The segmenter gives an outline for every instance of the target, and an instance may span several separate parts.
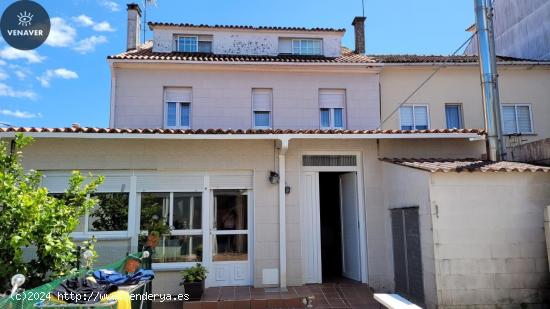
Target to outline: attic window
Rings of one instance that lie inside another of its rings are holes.
[[[322,39],[292,39],[292,53],[296,55],[322,55]]]
[[[188,52],[192,53],[196,52],[203,53],[212,53],[212,36],[199,36],[185,35],[181,35],[176,37],[176,50],[180,52]]]

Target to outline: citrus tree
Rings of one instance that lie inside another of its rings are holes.
[[[73,270],[77,257],[75,244],[69,236],[77,227],[82,216],[97,203],[90,196],[103,181],[103,177],[83,176],[78,172],[73,172],[69,180],[67,189],[63,195],[56,197],[48,194],[48,190],[40,185],[41,174],[33,170],[25,171],[21,163],[23,148],[32,142],[32,138],[18,134],[9,150],[6,142],[0,142],[0,230],[2,234],[0,238],[0,288],[4,289],[8,287],[11,276],[17,273],[23,274],[27,277],[26,288],[31,288],[42,284],[56,277],[67,274]]]

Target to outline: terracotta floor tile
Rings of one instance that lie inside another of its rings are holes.
[[[265,299],[252,299],[250,303],[250,308],[253,309],[263,309],[267,308],[267,300]]]
[[[194,301],[190,302],[186,302],[184,305],[185,308],[188,309],[202,309],[202,303],[199,301]]]
[[[218,307],[218,301],[201,301],[202,305],[201,309],[217,309]],[[187,305],[185,305],[183,306],[187,309],[188,308]]]

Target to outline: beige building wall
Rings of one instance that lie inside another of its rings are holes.
[[[409,100],[407,104],[425,104],[429,106],[430,128],[435,129],[446,128],[445,109],[445,103],[461,103],[463,110],[463,120],[465,128],[484,128],[484,120],[481,93],[479,67],[475,65],[450,65],[443,68]],[[521,137],[521,141],[531,141],[550,137],[550,121],[546,119],[550,112],[550,66],[543,66],[499,65],[498,70],[499,75],[500,99],[502,104],[521,103],[532,104],[532,120],[535,134]],[[399,111],[392,113],[437,67],[416,65],[408,66],[397,66],[385,66],[380,74],[381,94],[381,121],[388,120],[383,123],[382,127],[386,129],[399,129]],[[514,141],[505,136],[505,142],[509,144]]]
[[[544,208],[550,201],[550,174],[545,173],[515,172],[506,172],[487,173],[477,172],[473,173],[439,173],[431,174],[430,193],[434,240],[437,289],[439,308],[461,308],[488,305],[492,308],[518,307],[522,304],[550,302],[550,290],[547,285],[550,281],[544,231]]]
[[[378,73],[365,69],[358,70],[351,67],[345,70],[308,66],[268,66],[252,65],[235,67],[231,65],[195,65],[191,64],[135,65],[117,63],[113,73],[115,79],[113,93],[114,98],[111,109],[112,127],[137,128],[160,128],[164,126],[164,105],[163,88],[168,87],[192,87],[191,120],[191,128],[196,129],[222,128],[227,129],[248,129],[253,127],[252,110],[252,88],[269,88],[273,89],[272,126],[278,129],[319,129],[320,122],[319,89],[346,89],[345,122],[348,129],[376,129],[379,124],[379,102]]]
[[[383,163],[384,203],[384,212],[385,232],[388,236],[386,249],[391,261],[393,261],[393,249],[392,244],[393,240],[392,236],[390,210],[395,208],[418,207],[420,224],[420,230],[424,291],[425,305],[429,308],[435,308],[437,304],[436,281],[436,273],[434,259],[434,240],[433,240],[430,198],[430,175],[423,171],[411,169],[406,170],[402,167],[391,163]],[[393,262],[390,266],[393,280],[394,267]]]

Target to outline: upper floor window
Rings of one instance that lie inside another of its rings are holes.
[[[198,36],[184,35],[176,37],[176,50],[182,52],[190,52],[211,53],[212,51],[212,36]]]
[[[344,113],[345,105],[345,90],[330,89],[321,89],[319,94],[320,116],[320,129],[343,129],[345,126],[344,120],[345,121]]]
[[[502,106],[502,118],[503,130],[504,134],[529,133],[534,133],[532,122],[532,113],[530,104],[506,104]]]
[[[253,124],[254,128],[264,129],[271,128],[271,122],[272,100],[272,89],[252,89],[252,100],[253,120]]]
[[[445,107],[446,124],[448,129],[459,129],[463,128],[462,104],[446,104]]]
[[[292,39],[292,53],[298,55],[322,55],[322,39]]]
[[[165,117],[164,126],[168,128],[190,128],[191,104],[192,91],[191,88],[165,88]]]
[[[429,120],[428,105],[408,105],[400,107],[400,126],[401,130],[424,130],[429,129]]]

